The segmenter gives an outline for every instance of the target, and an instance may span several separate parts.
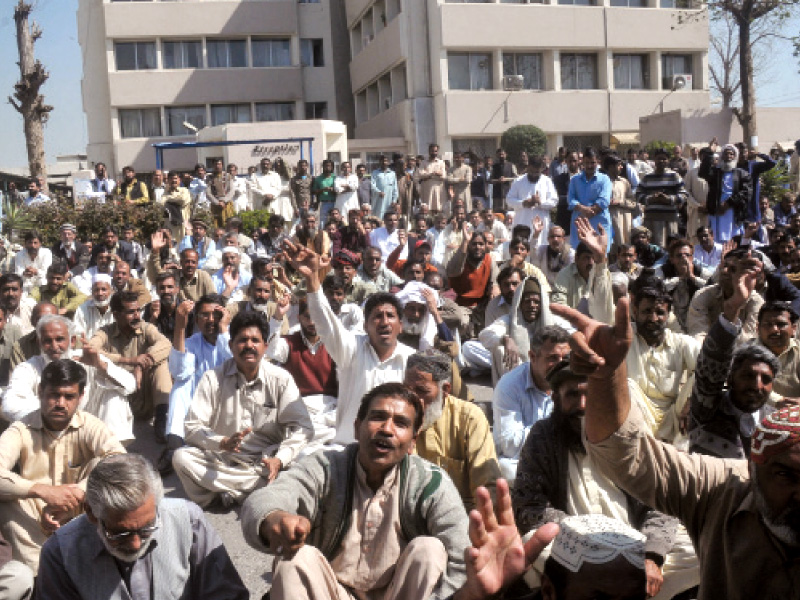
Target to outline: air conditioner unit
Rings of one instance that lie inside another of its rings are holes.
[[[503,89],[506,91],[518,91],[523,89],[524,83],[524,79],[522,75],[508,75],[503,77]]]
[[[675,91],[683,89],[689,90],[693,89],[692,78],[692,74],[674,74],[672,77],[672,85],[671,89]]]

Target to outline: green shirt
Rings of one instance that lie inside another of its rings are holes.
[[[52,292],[46,285],[33,288],[30,293],[30,297],[38,302],[48,302],[53,304],[60,309],[67,309],[67,317],[72,318],[75,312],[82,303],[89,297],[81,293],[73,283],[67,282],[56,292]]]
[[[325,188],[329,188],[333,189],[336,177],[332,172],[329,176],[321,175],[314,178],[312,186],[312,191],[320,203],[333,203],[336,199],[336,193],[333,191],[319,191]]]

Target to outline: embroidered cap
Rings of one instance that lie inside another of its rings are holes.
[[[634,566],[645,570],[645,546],[646,538],[643,534],[620,521],[596,514],[566,517],[560,524],[560,531],[553,543],[550,557],[573,573],[577,573],[585,563],[594,564],[607,564],[621,555]]]
[[[771,457],[782,454],[800,442],[800,406],[791,406],[776,411],[764,418],[757,426],[754,434],[751,439],[751,460],[758,464],[765,464]]]

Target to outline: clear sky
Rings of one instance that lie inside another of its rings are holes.
[[[78,0],[33,0],[35,5],[33,16],[45,32],[35,47],[36,55],[50,72],[50,78],[43,88],[46,102],[55,107],[45,130],[47,161],[53,163],[57,154],[84,153],[87,142],[86,118],[82,110],[80,89],[82,73],[81,55],[77,37],[76,13]],[[13,10],[18,0],[0,0],[0,107],[0,167],[16,167],[28,165],[21,117],[5,99],[13,93],[13,86],[19,77]],[[798,60],[793,57],[791,45],[787,42],[775,44],[769,56],[775,58],[766,74],[758,79],[758,106],[800,106],[800,78]],[[795,19],[787,29],[787,34],[800,34],[800,19]],[[799,130],[788,134],[790,138],[800,137]]]

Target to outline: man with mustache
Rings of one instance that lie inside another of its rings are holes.
[[[143,317],[145,321],[154,324],[159,332],[169,339],[173,338],[177,324],[178,288],[176,271],[169,270],[161,273],[156,277],[155,285],[158,297],[144,306]],[[194,324],[193,319],[189,319],[184,325],[187,335],[192,335]]]
[[[737,437],[752,430],[749,461],[686,454],[655,438],[628,395],[627,372],[624,362],[632,337],[627,299],[618,303],[615,325],[607,326],[566,307],[556,307],[579,330],[572,338],[572,367],[589,378],[584,426],[587,451],[603,475],[642,503],[682,521],[695,545],[700,566],[700,586],[697,600],[793,597],[800,571],[796,556],[800,546],[800,507],[797,474],[800,470],[800,409],[793,406],[775,411],[756,425],[753,420],[730,424],[728,431]],[[720,327],[738,326],[738,316],[743,300],[756,285],[757,274],[748,268],[737,277],[735,295],[725,302],[724,320],[719,319]],[[753,369],[759,363],[751,359],[738,365],[759,395],[767,383],[768,367]],[[746,415],[755,403],[748,403],[729,415]],[[701,409],[708,407],[706,397],[699,400]],[[698,365],[698,375],[703,367],[703,353]],[[728,373],[728,362],[719,372]],[[745,400],[754,398],[747,392]]]
[[[322,290],[319,275],[321,257],[313,251],[286,241],[286,252],[293,266],[306,281],[310,315],[327,350],[337,365],[340,385],[336,423],[337,434],[333,442],[339,444],[348,444],[354,440],[352,426],[361,398],[371,389],[382,383],[402,380],[404,374],[406,359],[415,350],[397,341],[402,328],[401,316],[402,307],[395,295],[379,292],[369,297],[364,307],[365,333],[350,332],[336,316]]]
[[[11,544],[14,558],[30,567],[35,573],[38,569],[40,549],[50,533],[80,512],[84,498],[85,479],[97,459],[113,454],[121,454],[125,451],[116,438],[101,420],[80,409],[87,385],[87,371],[75,361],[57,358],[42,369],[37,401],[25,417],[12,423],[0,438],[0,490],[3,500],[0,504],[0,532]]]
[[[144,457],[134,454],[104,459],[97,464],[87,481],[83,515],[56,533],[43,548],[38,593],[40,598],[51,600],[67,598],[88,600],[102,594],[108,598],[200,598],[212,600],[245,600],[250,597],[219,536],[206,520],[200,508],[184,499],[164,499],[160,477]]]
[[[191,248],[185,248],[180,255],[180,267],[179,284],[180,288],[179,301],[187,300],[196,301],[204,295],[216,293],[215,285],[211,277],[207,272],[198,269],[199,260],[199,256],[197,251]],[[153,253],[157,252],[154,248]]]
[[[68,271],[67,265],[62,262],[56,262],[47,269],[46,284],[32,289],[29,296],[37,302],[47,302],[55,305],[58,309],[59,314],[72,318],[75,312],[87,298],[74,284],[66,280]]]
[[[651,509],[629,496],[606,478],[597,475],[597,468],[587,454],[582,437],[582,429],[586,400],[587,378],[572,371],[569,359],[565,359],[548,372],[547,379],[552,389],[553,411],[550,416],[537,422],[531,429],[521,452],[512,498],[516,522],[521,532],[525,533],[549,522],[559,523],[567,517],[588,514],[600,514],[634,527],[646,537],[645,552],[646,588],[648,598],[663,592],[659,600],[666,600],[698,584],[697,562],[688,539],[681,539],[689,547],[679,549],[689,553],[688,561],[681,555],[681,564],[689,563],[688,569],[675,568],[675,558],[668,557],[675,541],[679,524],[677,520]],[[536,575],[525,577],[531,587],[535,587],[544,563],[541,556],[534,568]],[[590,498],[601,498],[603,502],[593,503]]]
[[[800,345],[795,337],[799,316],[790,303],[778,301],[771,301],[764,304],[759,311],[758,320],[758,341],[773,353],[778,359],[780,367],[773,383],[773,392],[784,397],[795,398],[800,397]]]
[[[708,164],[701,165],[699,176],[708,182],[707,207],[709,225],[714,233],[714,239],[722,243],[727,242],[738,232],[741,224],[747,215],[747,208],[752,194],[752,181],[749,173],[745,170],[737,168],[739,153],[738,149],[732,144],[726,144],[722,149],[718,165]]]
[[[169,372],[167,360],[172,344],[154,325],[144,322],[141,317],[141,307],[135,292],[124,291],[113,294],[110,306],[114,319],[114,323],[100,328],[90,340],[91,346],[116,365],[121,366],[133,374],[136,382],[136,392],[129,398],[134,417],[148,419],[155,417],[153,424],[157,441],[164,443],[166,434],[169,394],[172,387],[172,380]]]
[[[131,266],[126,262],[118,259],[114,264],[113,272],[112,276],[113,292],[117,293],[125,291],[134,293],[137,295],[140,306],[146,306],[151,300],[151,294],[144,282],[140,279],[132,277]],[[158,289],[158,277],[154,282]]]
[[[324,280],[322,284],[322,291],[331,309],[338,319],[347,330],[353,332],[363,332],[364,328],[364,315],[362,309],[358,304],[351,302],[347,302],[346,291],[346,284],[344,278],[335,274],[330,274]]]
[[[199,382],[185,421],[186,447],[178,449],[173,456],[173,466],[189,498],[204,508],[217,503],[226,509],[241,501],[254,490],[272,483],[282,469],[288,466],[312,438],[314,431],[310,416],[292,376],[286,371],[263,360],[269,337],[269,325],[264,315],[256,312],[245,312],[237,315],[230,324],[230,348],[232,357],[205,373]]]
[[[287,292],[281,293],[281,288],[273,289],[277,285],[275,281],[263,276],[254,274],[248,287],[246,299],[226,304],[226,309],[230,314],[231,319],[241,312],[256,311],[265,315],[270,323],[270,334],[271,338],[277,335],[286,335],[289,331],[289,323],[287,317],[291,295]]]

